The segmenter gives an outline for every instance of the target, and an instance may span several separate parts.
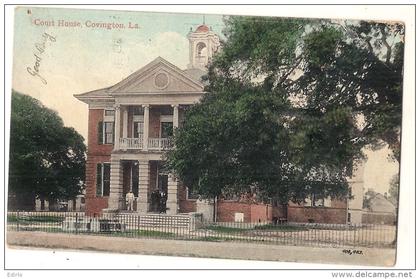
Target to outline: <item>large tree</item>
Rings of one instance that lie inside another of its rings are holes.
[[[262,199],[289,200],[301,201],[310,194],[339,197],[347,194],[347,177],[352,174],[354,162],[363,158],[362,147],[375,147],[386,141],[394,151],[395,159],[399,159],[399,129],[401,122],[402,54],[403,42],[400,38],[403,29],[399,24],[317,21],[252,17],[231,17],[226,20],[225,41],[221,51],[215,58],[209,68],[207,93],[200,104],[195,106],[187,113],[184,126],[175,133],[175,149],[168,153],[168,166],[190,187],[195,188],[205,198],[215,197],[225,192],[256,192]]]
[[[14,194],[16,204],[13,206],[19,209],[33,209],[35,198],[53,201],[60,199],[72,199],[81,192],[84,186],[85,160],[85,154],[86,148],[81,135],[76,132],[73,128],[65,127],[62,120],[56,112],[43,106],[39,101],[29,96],[12,91],[10,139],[9,189],[9,196]]]

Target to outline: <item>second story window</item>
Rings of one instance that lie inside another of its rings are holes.
[[[98,144],[113,144],[114,142],[114,128],[115,114],[115,110],[111,109],[105,109],[103,113],[103,121],[98,122],[97,133],[98,131]]]
[[[98,121],[98,144],[113,144],[114,142],[114,122],[104,122],[100,121],[99,123]]]
[[[144,128],[144,123],[139,121],[135,121],[133,124],[134,128],[134,138],[143,138]]]

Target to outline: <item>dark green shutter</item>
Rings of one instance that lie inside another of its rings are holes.
[[[102,196],[102,164],[97,164],[96,175],[96,196]]]
[[[97,126],[98,134],[98,144],[103,144],[103,122],[101,121],[99,122],[98,123],[98,128]]]
[[[103,196],[109,196],[110,192],[110,164],[108,163],[104,163],[103,166]]]

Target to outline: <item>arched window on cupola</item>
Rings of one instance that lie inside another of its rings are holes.
[[[201,42],[199,42],[196,47],[197,55],[199,57],[201,57],[206,56],[207,48],[205,43]]]

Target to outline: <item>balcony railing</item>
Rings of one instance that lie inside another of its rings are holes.
[[[172,143],[170,139],[168,138],[149,138],[148,141],[148,149],[151,150],[161,150],[168,149],[172,147]]]
[[[172,147],[172,143],[170,139],[168,138],[149,138],[148,141],[148,150],[163,150],[168,149]],[[120,138],[119,143],[119,148],[124,150],[127,149],[142,149],[144,148],[143,143],[143,139],[141,138]]]
[[[120,138],[119,145],[120,143],[120,149],[142,149],[143,147],[143,139],[141,138]]]

